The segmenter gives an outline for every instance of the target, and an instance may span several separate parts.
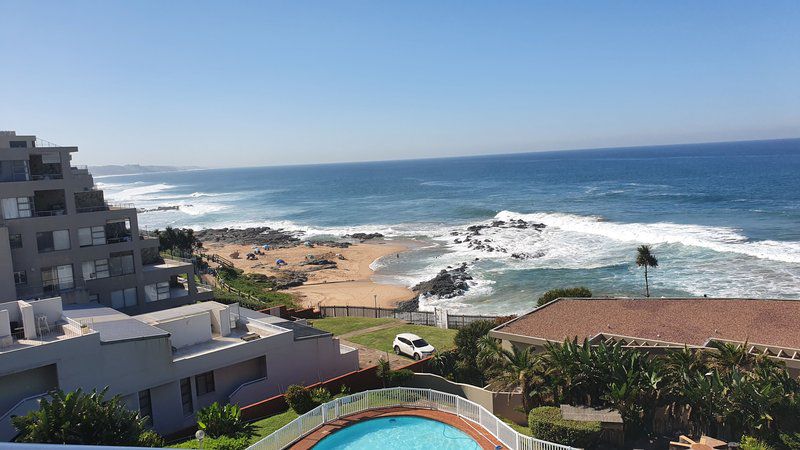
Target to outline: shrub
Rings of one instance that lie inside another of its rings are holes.
[[[558,298],[564,297],[583,298],[587,298],[592,297],[592,293],[588,288],[582,287],[574,287],[570,288],[562,288],[549,290],[539,297],[536,307],[540,307]]]
[[[794,433],[781,433],[779,436],[780,442],[781,440],[782,445],[791,450],[800,450],[800,432],[796,432]]]
[[[539,407],[531,410],[528,420],[533,437],[544,440],[573,447],[588,448],[599,441],[601,430],[600,422],[595,421],[589,422],[584,422],[562,419],[560,408],[556,407]]]
[[[211,437],[216,438],[223,436],[234,437],[241,435],[247,431],[247,424],[241,419],[241,411],[237,405],[230,405],[221,406],[219,403],[215,402],[208,407],[200,409],[196,414],[198,427]]]
[[[315,407],[318,405],[331,401],[333,397],[329,390],[324,387],[316,387],[311,392],[311,397]]]
[[[147,430],[140,434],[138,441],[138,446],[142,447],[159,448],[164,447],[165,443],[163,437],[154,431],[150,430]]]
[[[381,381],[382,387],[386,388],[390,380],[391,374],[391,370],[389,361],[381,357],[378,362],[376,371],[376,375]]]
[[[311,410],[316,406],[312,397],[311,391],[309,391],[306,387],[299,385],[289,385],[285,394],[285,399],[290,408],[299,414],[303,414]]]
[[[139,443],[140,435],[145,431],[143,418],[138,417],[138,412],[129,410],[119,394],[106,401],[105,397],[108,387],[99,392],[93,390],[85,394],[81,389],[67,393],[60,390],[53,391],[48,398],[42,399],[37,410],[22,416],[12,417],[12,423],[21,432],[16,441],[36,443],[133,446]]]
[[[750,436],[743,436],[741,442],[741,450],[774,450],[772,446],[755,438]]]
[[[400,386],[413,377],[414,373],[411,369],[401,369],[393,371],[389,374],[389,382],[391,386]]]

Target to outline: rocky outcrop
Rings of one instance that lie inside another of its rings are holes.
[[[358,239],[356,240],[364,241],[373,239],[382,238],[384,237],[384,235],[380,233],[352,233],[354,234],[347,235],[344,237],[349,237],[353,239]]]
[[[522,229],[532,229],[536,231],[542,231],[546,226],[546,224],[529,222],[521,219],[513,219],[509,221],[496,220],[488,224],[483,224],[473,225],[466,228],[466,233],[454,232],[450,234],[457,237],[452,241],[457,244],[465,244],[471,249],[489,252],[495,252],[508,253],[508,249],[495,243],[491,238],[481,234],[488,229],[507,228]],[[518,259],[529,259],[543,256],[545,254],[512,253],[511,257]]]
[[[469,288],[468,280],[472,280],[472,278],[467,272],[467,264],[463,263],[462,265],[455,268],[448,268],[441,271],[432,279],[418,284],[413,287],[412,291],[417,292],[421,295],[430,296],[436,296],[440,298],[452,298],[464,294]]]
[[[196,232],[195,235],[201,242],[244,245],[260,245],[267,244],[274,248],[280,248],[293,247],[297,245],[301,242],[300,236],[302,232],[291,232],[278,229],[278,230],[267,227],[253,227],[255,228],[237,229],[228,228],[216,229],[207,229]]]

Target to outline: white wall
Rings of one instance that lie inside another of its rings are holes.
[[[21,323],[21,316],[19,306],[19,302],[15,301],[4,303],[0,303],[0,310],[7,310],[9,314],[9,320]]]
[[[161,329],[170,333],[171,345],[176,348],[180,348],[211,340],[212,336],[211,319],[210,313],[206,311],[197,314],[186,316],[180,318],[158,323],[156,326]]]
[[[47,316],[48,324],[51,326],[62,319],[62,301],[60,297],[54,297],[46,299],[33,301],[29,302],[33,308],[34,317]]]

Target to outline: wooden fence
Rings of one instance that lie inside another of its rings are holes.
[[[387,308],[380,308],[356,306],[320,306],[320,312],[323,317],[354,317],[377,318],[393,318],[403,320],[413,324],[422,325],[433,326],[437,325],[435,312],[421,311],[410,312]],[[461,315],[447,314],[447,328],[457,329],[475,321],[484,320],[496,321],[499,316],[470,315]]]

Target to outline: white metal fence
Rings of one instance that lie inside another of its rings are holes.
[[[572,450],[572,447],[540,440],[520,434],[480,405],[458,396],[434,390],[399,387],[366,391],[337,399],[319,406],[304,414],[248,448],[248,450],[281,450],[325,424],[345,416],[368,410],[392,407],[400,407],[430,409],[451,413],[481,426],[496,438],[508,450]]]

